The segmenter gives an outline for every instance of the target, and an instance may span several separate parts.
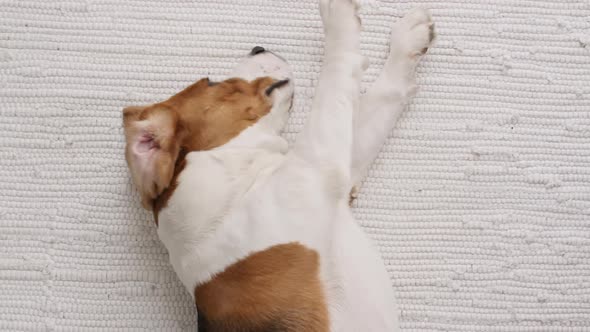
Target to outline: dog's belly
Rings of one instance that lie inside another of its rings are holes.
[[[264,231],[257,235],[263,237],[267,236],[283,242],[297,241],[317,251],[320,255],[320,271],[330,315],[331,331],[397,331],[399,327],[398,318],[399,314],[390,279],[380,255],[354,219],[348,205],[347,190],[339,191],[338,179],[334,179],[332,174],[325,174],[330,170],[320,170],[292,161],[288,165],[276,172],[260,190],[250,198],[247,204],[251,214],[265,221],[264,225],[274,223],[279,226],[279,232],[272,234]],[[259,209],[255,208],[261,196],[264,200],[264,213]],[[267,211],[272,211],[273,215],[269,215]]]
[[[331,256],[333,260],[332,269],[327,274],[334,276],[334,281],[327,280],[327,297],[329,306],[331,322],[331,331],[399,331],[399,311],[389,275],[379,254],[370,241],[351,216],[343,215],[338,221],[334,228]],[[335,284],[330,287],[331,283]]]

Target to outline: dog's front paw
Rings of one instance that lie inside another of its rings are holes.
[[[391,60],[396,61],[409,59],[417,62],[425,54],[435,37],[434,23],[430,14],[427,10],[417,8],[408,13],[404,17],[394,24],[392,29],[391,52]]]
[[[322,19],[327,40],[338,40],[342,42],[349,40],[349,41],[356,42],[361,29],[361,22],[359,16],[358,16],[359,4],[358,0],[320,0],[320,12]]]
[[[358,11],[360,7],[358,0],[320,0],[320,12],[324,25],[328,25],[341,22],[341,23],[345,23],[345,21],[354,18],[358,20]]]

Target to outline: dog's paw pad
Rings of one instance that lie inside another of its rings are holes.
[[[349,206],[353,207],[352,206],[354,202],[358,197],[358,190],[357,186],[353,186],[349,194]]]

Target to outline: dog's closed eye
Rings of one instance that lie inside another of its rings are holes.
[[[269,86],[265,92],[266,95],[269,96],[271,95],[273,91],[286,85],[289,83],[289,79],[284,79],[286,80],[281,80],[276,82]]]

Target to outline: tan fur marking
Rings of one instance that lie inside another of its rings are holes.
[[[319,275],[319,258],[316,252],[296,243],[275,246],[250,255],[234,264],[205,284],[196,287],[195,292],[196,303],[199,314],[199,331],[303,331],[328,331],[329,327],[328,313]]]
[[[227,80],[211,86],[208,79],[202,79],[165,101],[146,107],[129,107],[124,110],[124,124],[128,146],[126,156],[136,185],[140,191],[144,207],[153,210],[155,215],[165,206],[176,186],[176,179],[181,170],[176,168],[184,165],[184,155],[189,152],[207,150],[223,145],[271,111],[272,103],[264,91],[277,81],[269,77],[263,77],[250,82],[236,78]],[[158,150],[154,161],[155,179],[149,183],[145,183],[145,178],[138,170],[141,164],[133,158],[133,154],[128,144],[139,136],[139,132],[147,130],[142,125],[152,132]]]
[[[178,184],[177,179],[180,174],[184,169],[186,165],[186,160],[185,158],[187,153],[185,151],[181,151],[177,159],[176,164],[174,168],[174,173],[169,185],[160,195],[153,200],[153,207],[152,209],[156,225],[159,225],[159,221],[158,216],[159,212],[164,208],[174,192]]]
[[[208,79],[202,79],[169,99],[159,104],[172,109],[177,113],[187,135],[183,139],[181,146],[188,152],[193,151],[208,150],[223,145],[246,128],[257,122],[260,118],[268,113],[272,105],[265,94],[265,89],[275,82],[273,78],[265,77],[250,82],[236,78],[227,80],[210,87]]]

